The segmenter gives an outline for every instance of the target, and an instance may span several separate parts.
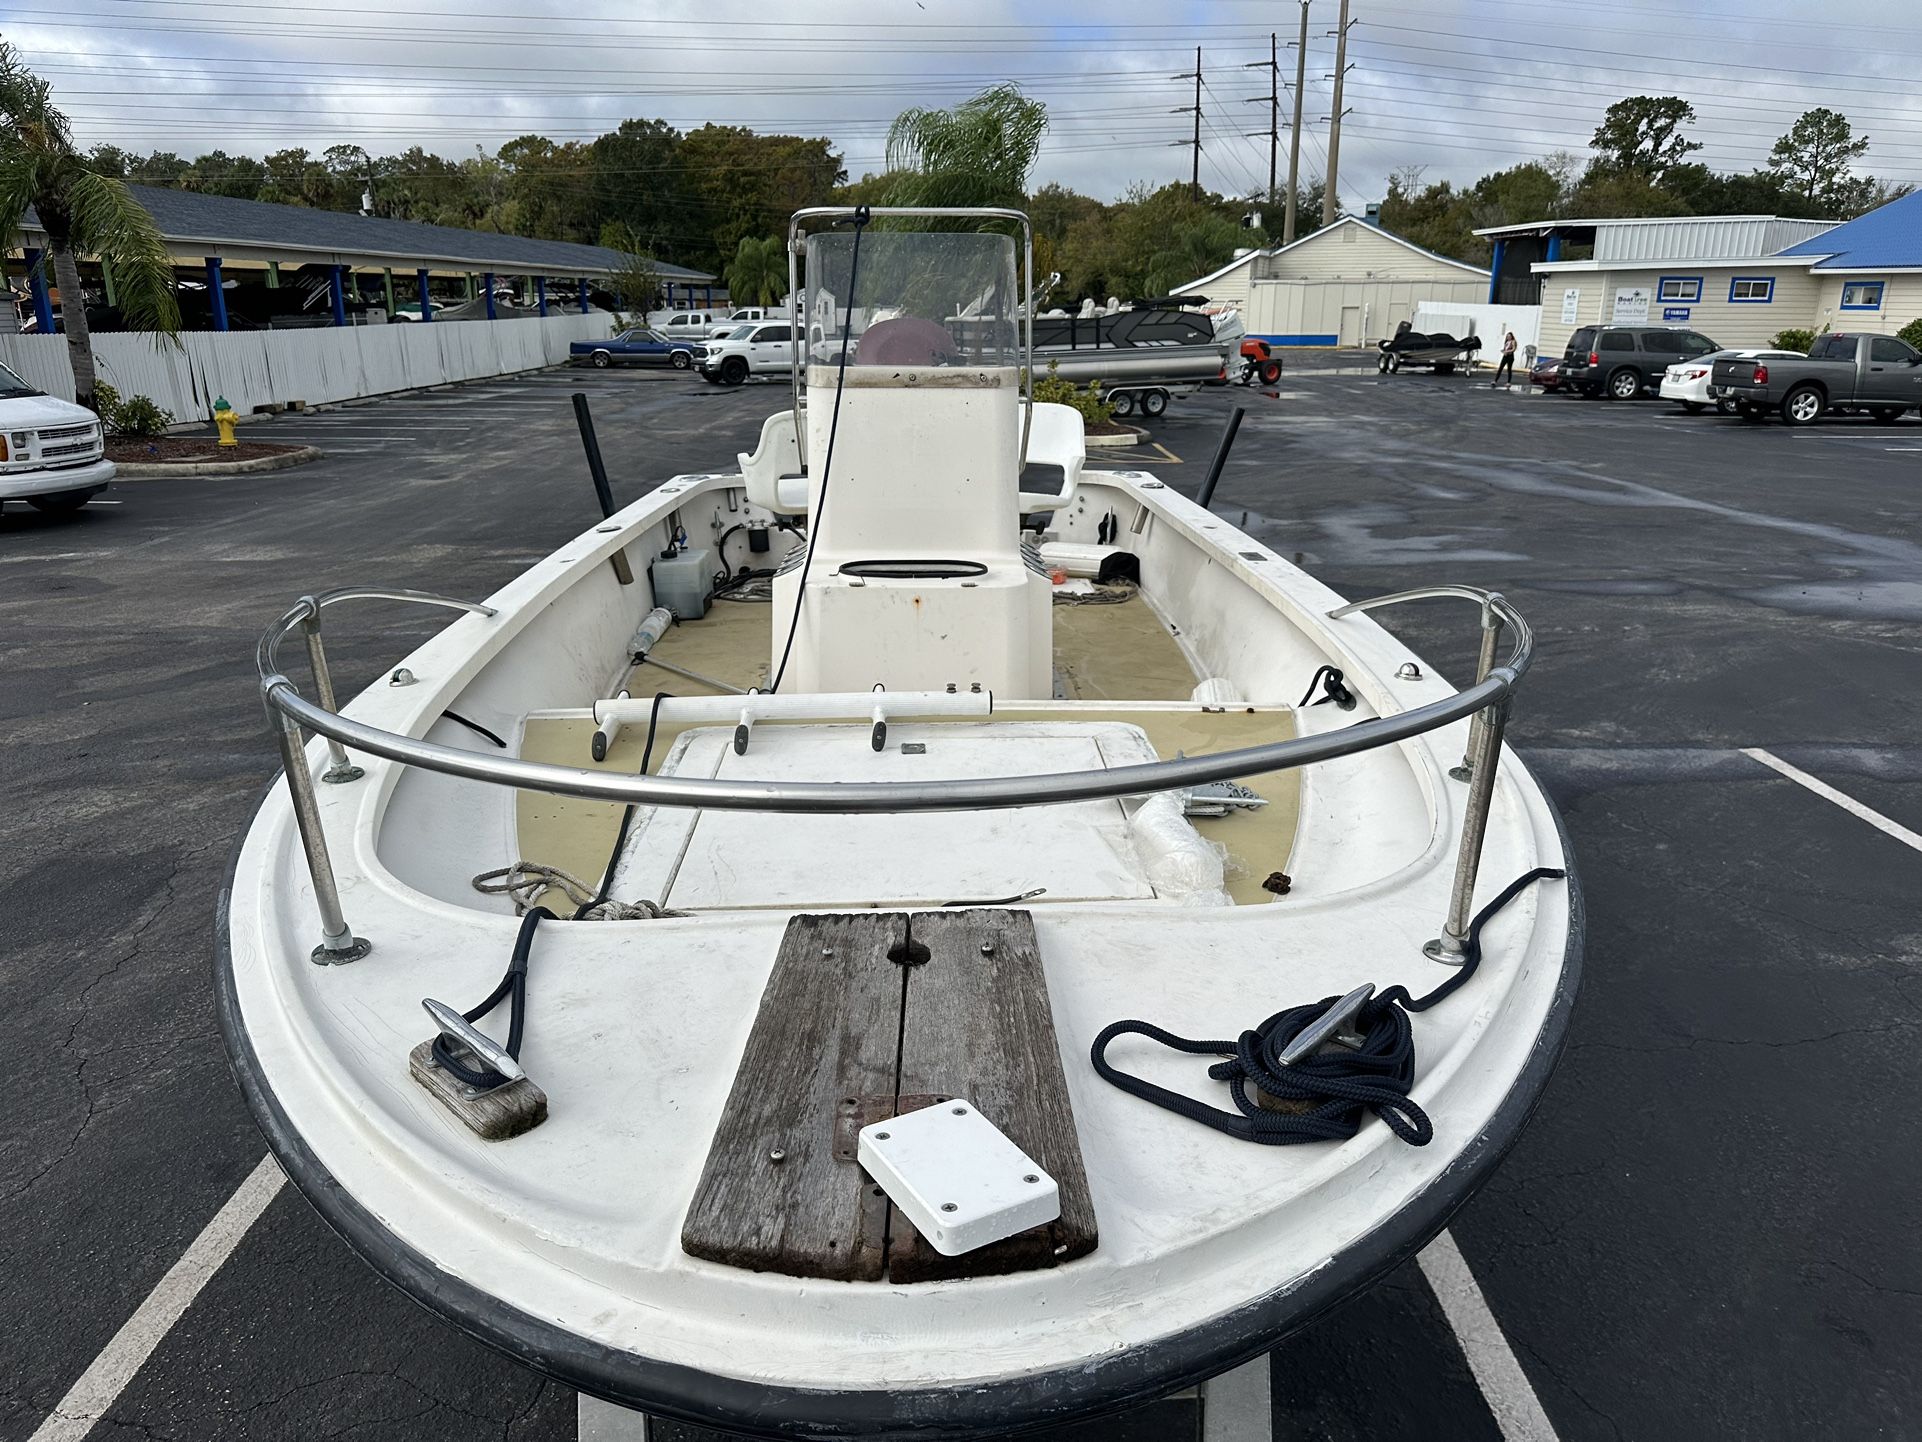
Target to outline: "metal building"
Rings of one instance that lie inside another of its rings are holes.
[[[1175,294],[1206,295],[1213,310],[1232,306],[1241,313],[1247,332],[1276,346],[1305,347],[1363,346],[1394,334],[1398,322],[1410,319],[1421,302],[1463,302],[1484,300],[1489,289],[1488,271],[1432,253],[1362,218],[1346,216],[1286,246],[1245,252],[1217,270],[1175,289]]]
[[[437,313],[475,303],[461,318],[490,318],[506,308],[541,315],[615,301],[609,285],[632,261],[618,250],[280,204],[269,204],[170,188],[129,185],[130,192],[153,216],[175,258],[187,325],[205,329],[312,324],[342,325],[372,319],[435,320]],[[18,235],[5,238],[8,284],[30,294],[30,328],[50,333],[58,298],[51,288],[51,267],[38,264],[47,238],[30,210]],[[725,294],[712,274],[659,262],[654,265],[671,307],[713,304]],[[113,308],[112,270],[84,257],[81,270],[89,307]]]

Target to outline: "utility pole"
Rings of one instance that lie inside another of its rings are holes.
[[[1288,186],[1283,237],[1283,245],[1290,244],[1296,239],[1298,185],[1306,56],[1308,33],[1310,0],[1300,0],[1300,35],[1297,45],[1297,75],[1294,90],[1293,121]]]
[[[1271,93],[1267,101],[1271,111],[1271,125],[1267,135],[1270,140],[1270,157],[1267,194],[1267,203],[1272,205],[1276,196],[1277,162],[1279,135],[1279,69],[1277,44],[1278,36],[1271,32],[1271,57],[1269,62],[1250,62],[1243,68],[1269,68],[1271,72]],[[1247,103],[1261,103],[1260,97],[1253,97]],[[1248,133],[1257,136],[1264,132]]]
[[[1342,0],[1337,32],[1333,32],[1337,38],[1336,68],[1333,74],[1333,96],[1328,144],[1328,172],[1324,192],[1322,225],[1326,226],[1335,222],[1338,206],[1338,175],[1340,130],[1343,117],[1343,89],[1347,63],[1345,58],[1347,36],[1352,23],[1349,18],[1350,0]]]
[[[1196,69],[1193,73],[1183,72],[1171,78],[1180,79],[1193,79],[1195,83],[1193,107],[1176,107],[1172,113],[1193,113],[1193,127],[1191,179],[1191,194],[1198,199],[1201,193],[1199,183],[1199,163],[1201,152],[1201,135],[1202,49],[1198,45],[1196,53]],[[1182,142],[1172,142],[1178,146]]]

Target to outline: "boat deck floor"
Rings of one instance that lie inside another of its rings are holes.
[[[1058,604],[1053,608],[1056,699],[1101,703],[1085,719],[1138,725],[1161,757],[1208,754],[1291,737],[1296,733],[1291,711],[1141,709],[1137,702],[1187,702],[1199,678],[1167,627],[1144,598],[1113,604]],[[1227,893],[1237,905],[1274,900],[1263,884],[1272,874],[1287,871],[1297,827],[1300,779],[1289,770],[1243,781],[1270,804],[1262,808],[1194,822],[1201,836],[1225,848]],[[615,804],[525,791],[517,793],[517,827],[521,858],[557,867],[594,886],[606,869],[623,810]],[[674,625],[653,652],[658,659],[740,687],[767,685],[772,615],[767,604],[717,601],[701,620]],[[634,774],[641,766],[647,728],[624,727],[601,764],[589,758],[594,724],[588,717],[534,716],[526,722],[520,750],[525,759]],[[629,680],[631,694],[708,694],[710,689],[669,671],[641,666]],[[685,728],[661,727],[648,768],[656,772]],[[996,706],[996,721],[1061,720],[1060,714]],[[566,915],[566,901],[551,892],[542,902]]]

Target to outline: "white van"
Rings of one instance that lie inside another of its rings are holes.
[[[76,512],[113,480],[116,466],[104,458],[104,436],[99,418],[86,408],[41,393],[0,364],[0,505],[17,498],[46,513]]]

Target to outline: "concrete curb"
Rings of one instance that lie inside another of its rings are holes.
[[[1121,436],[1084,434],[1085,447],[1122,447],[1139,445],[1149,441],[1149,435],[1145,429],[1133,426],[1127,426],[1129,434]]]
[[[277,471],[321,459],[324,453],[317,447],[307,446],[284,454],[231,462],[116,463],[116,479],[158,479],[211,477]]]

